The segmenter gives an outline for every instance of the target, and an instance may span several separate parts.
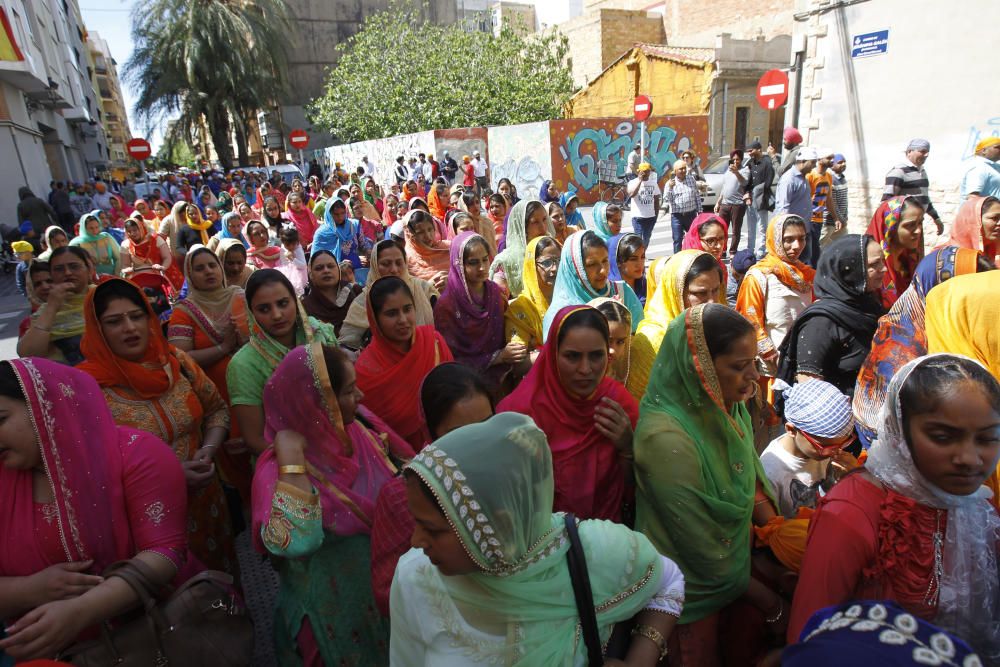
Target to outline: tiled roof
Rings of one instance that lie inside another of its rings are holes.
[[[661,58],[684,62],[701,64],[715,61],[715,50],[708,48],[688,47],[643,43],[633,45],[648,56]]]

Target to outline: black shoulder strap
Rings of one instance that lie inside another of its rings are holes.
[[[583,548],[578,534],[575,516],[568,512],[564,518],[568,538],[570,543],[567,558],[577,609],[579,615],[590,667],[601,667],[604,662],[590,582]]]

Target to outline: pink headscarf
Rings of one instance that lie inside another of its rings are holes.
[[[345,426],[327,370],[321,343],[315,343],[293,349],[277,367],[264,389],[263,398],[266,417],[265,438],[270,443],[280,430],[297,430],[308,438],[305,454],[310,481],[319,492],[324,530],[342,536],[369,534],[377,495],[384,483],[393,477],[395,470],[385,454],[377,435],[356,420]],[[252,497],[253,539],[258,552],[265,552],[260,530],[269,519],[279,473],[276,457],[272,446],[258,459],[253,481]],[[407,458],[413,455],[412,449],[390,431],[386,436],[395,452]],[[380,421],[373,425],[380,431],[388,431]]]
[[[86,373],[64,365],[39,358],[8,360],[20,381],[39,442],[41,455],[55,498],[54,506],[64,558],[56,562],[78,562],[93,559],[92,573],[101,573],[108,565],[134,555],[132,524],[126,505],[126,481],[129,457],[148,448],[160,448],[176,462],[167,446],[149,433],[116,425],[98,383]],[[50,556],[45,554],[39,541],[32,539],[35,513],[31,470],[11,470],[0,466],[0,536],[0,576],[28,576],[54,564]],[[177,463],[178,488],[176,497],[158,497],[159,512],[186,511],[186,492],[180,467]],[[178,553],[166,548],[163,554],[177,563]],[[183,544],[184,537],[182,533],[177,540]]]
[[[699,231],[702,226],[709,223],[715,223],[721,225],[724,234],[723,245],[723,251],[728,245],[728,225],[725,220],[713,213],[701,213],[696,216],[684,238],[682,244],[682,249],[692,249],[712,253],[704,248],[699,235]],[[722,271],[722,283],[724,288],[728,279],[728,269],[720,257],[718,261]]]

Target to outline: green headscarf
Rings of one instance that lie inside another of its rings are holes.
[[[704,304],[688,309],[671,321],[660,347],[643,400],[634,441],[637,494],[636,528],[650,538],[658,551],[676,561],[685,576],[685,606],[679,623],[693,623],[723,608],[745,592],[750,579],[751,521],[757,480],[761,481],[767,494],[774,496],[755,450],[750,416],[744,403],[737,403],[727,415],[703,328]]]
[[[608,203],[604,202],[597,202],[592,209],[593,223],[593,230],[600,238],[606,242],[612,237],[612,232],[608,223],[607,216]]]
[[[428,562],[416,570],[421,586],[452,598],[468,625],[503,638],[494,643],[478,641],[476,663],[516,665],[570,665],[574,656],[586,656],[583,637],[577,635],[578,615],[566,559],[568,544],[562,514],[552,514],[554,487],[551,454],[544,434],[527,415],[503,412],[483,423],[461,427],[424,448],[408,466],[430,488],[465,547],[482,571],[465,575],[444,577]],[[647,538],[619,524],[605,521],[582,521],[578,530],[584,547],[602,641],[608,640],[614,623],[628,619],[643,609],[659,589],[664,570],[661,559]],[[406,614],[392,613],[394,623],[406,621]],[[461,633],[460,628],[449,627],[450,632]]]
[[[505,241],[505,249],[496,256],[490,268],[490,279],[494,277],[498,269],[502,267],[510,294],[511,299],[519,296],[523,289],[523,279],[522,274],[524,258],[528,241],[526,229],[527,219],[527,207],[533,202],[544,210],[544,205],[538,200],[520,200],[512,209],[508,217],[507,222]],[[547,228],[544,234],[555,238],[556,234],[550,218],[546,215],[546,222]]]
[[[108,233],[102,230],[95,235],[90,234],[86,228],[87,221],[93,217],[101,227],[100,215],[101,209],[96,209],[79,217],[79,226],[78,235],[69,241],[71,246],[84,246],[93,257],[98,268],[111,267],[106,273],[113,273],[116,263],[116,257],[112,245],[118,247],[118,242]]]

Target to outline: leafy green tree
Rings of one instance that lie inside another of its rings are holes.
[[[248,122],[257,108],[270,106],[282,90],[287,73],[287,36],[290,30],[290,12],[284,0],[148,0],[137,4],[132,16],[132,32],[135,49],[124,70],[125,79],[138,92],[135,108],[139,120],[149,126],[157,124],[170,115],[180,114],[173,130],[175,138],[193,136],[201,123],[205,123],[220,162],[225,169],[232,167],[231,137],[235,134],[240,164],[248,164],[247,148]]]
[[[522,35],[513,27],[505,26],[499,36],[468,30],[460,23],[446,26],[431,24],[413,3],[392,2],[388,11],[369,16],[360,31],[337,48],[342,53],[337,65],[328,71],[326,92],[309,106],[311,121],[345,143],[431,129],[524,123],[560,117],[563,106],[575,89],[567,61],[568,39],[559,33]]]
[[[171,136],[166,137],[155,156],[155,160],[161,165],[171,168],[180,166],[189,168],[195,166],[196,160],[195,153],[188,141],[176,137]]]

